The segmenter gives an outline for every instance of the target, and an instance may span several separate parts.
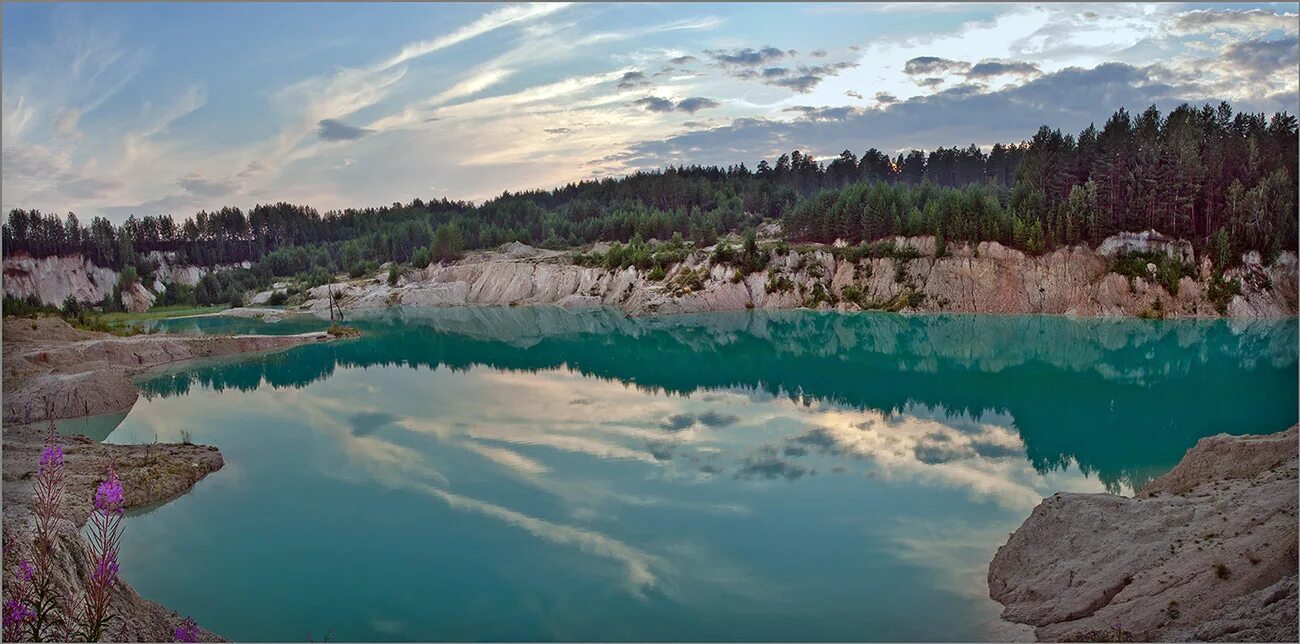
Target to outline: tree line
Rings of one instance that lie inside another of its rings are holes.
[[[873,240],[893,235],[934,234],[945,240],[996,240],[1034,253],[1078,242],[1095,243],[1117,231],[1150,229],[1192,240],[1199,250],[1224,237],[1232,251],[1295,249],[1296,241],[1297,124],[1293,115],[1237,113],[1224,103],[1199,108],[1184,104],[1164,116],[1153,106],[1136,116],[1120,108],[1098,129],[1091,125],[1076,137],[1044,126],[1027,142],[993,145],[987,152],[976,146],[913,150],[892,157],[872,147],[859,156],[848,150],[824,162],[798,150],[755,166],[672,166],[622,177],[576,182],[549,190],[506,192],[481,204],[443,199],[321,213],[309,206],[281,203],[200,212],[178,224],[170,215],[131,217],[117,227],[101,216],[84,226],[73,212],[64,217],[32,210],[12,209],[2,229],[5,253],[25,252],[37,257],[80,252],[99,265],[118,269],[130,265],[149,275],[152,253],[174,253],[178,261],[206,266],[248,261],[260,275],[360,273],[385,260],[420,264],[457,257],[463,249],[488,248],[512,241],[558,249],[593,242],[681,238],[703,245],[768,218],[781,220],[791,241]]]

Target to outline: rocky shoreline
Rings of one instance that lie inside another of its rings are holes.
[[[937,256],[933,237],[894,239],[894,247],[910,251],[898,257],[855,258],[832,246],[812,246],[771,255],[765,268],[745,275],[732,265],[711,262],[709,249],[694,250],[657,280],[635,267],[616,269],[576,265],[570,252],[541,250],[513,242],[495,251],[473,253],[461,260],[405,272],[391,286],[384,271],[379,276],[340,281],[310,289],[300,308],[325,313],[333,296],[343,309],[370,309],[394,306],[551,305],[566,307],[613,307],[635,316],[755,309],[766,310],[804,308],[850,311],[880,309],[896,311],[1015,314],[1058,314],[1078,316],[1215,317],[1222,315],[1208,294],[1211,265],[1204,261],[1196,277],[1183,276],[1172,294],[1153,275],[1131,279],[1110,271],[1110,257],[1130,249],[1128,238],[1110,240],[1097,249],[1077,245],[1035,257],[993,242],[950,244]],[[1225,316],[1243,318],[1292,316],[1297,313],[1297,258],[1287,252],[1265,267],[1256,253],[1246,255],[1242,265],[1224,274],[1242,286],[1225,304]],[[1191,253],[1189,244],[1136,236],[1138,247],[1185,260]],[[270,291],[254,295],[252,302],[267,301]]]
[[[4,424],[3,431],[4,525],[6,537],[18,544],[30,544],[34,526],[33,508],[34,482],[49,424],[40,421],[104,414],[130,408],[139,396],[131,378],[146,370],[184,360],[281,349],[331,338],[326,332],[286,336],[228,336],[194,337],[155,335],[120,337],[75,329],[59,318],[44,317],[32,319],[7,318],[4,322]],[[96,488],[112,463],[124,484],[126,508],[141,507],[166,502],[187,492],[200,480],[225,465],[216,447],[186,444],[118,445],[100,443],[84,436],[63,437],[67,477],[62,519],[57,528],[56,582],[74,596],[81,592],[89,571],[81,529],[89,517]],[[113,605],[121,620],[113,625],[106,639],[114,641],[172,641],[182,616],[142,597],[124,581],[114,586]],[[221,637],[199,627],[199,641],[219,641]]]
[[[1044,500],[992,559],[988,575],[990,597],[1004,605],[1003,619],[1034,626],[1039,641],[1297,641],[1297,597],[1297,427],[1286,431],[1266,436],[1215,436],[1202,439],[1172,471],[1146,485],[1132,499],[1108,494],[1057,494]]]
[[[73,597],[82,594],[92,565],[84,553],[87,544],[80,531],[90,517],[95,490],[112,464],[124,484],[126,509],[160,504],[184,494],[196,483],[225,464],[216,447],[182,444],[126,445],[104,444],[82,436],[62,437],[66,476],[62,519],[56,527],[54,578],[63,591]],[[4,426],[3,480],[5,537],[30,546],[35,524],[33,511],[34,483],[47,432],[45,423]],[[120,581],[112,588],[112,607],[119,619],[114,621],[104,639],[108,641],[174,642],[174,631],[184,617],[139,595],[129,584]],[[219,636],[199,626],[198,641],[225,641]],[[14,559],[28,557],[21,545]]]

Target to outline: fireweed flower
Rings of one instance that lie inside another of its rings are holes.
[[[119,567],[118,558],[118,545],[122,528],[122,516],[124,509],[124,491],[122,482],[118,477],[114,468],[110,465],[108,478],[98,486],[94,499],[95,510],[90,519],[90,561],[92,565],[86,583],[86,587],[80,619],[81,636],[87,641],[99,641],[112,615],[110,611],[111,590],[118,580]]]
[[[198,641],[198,628],[194,621],[187,616],[174,630],[174,638],[176,642],[194,643]]]
[[[122,513],[124,497],[122,482],[117,476],[114,470],[110,468],[109,478],[100,484],[97,490],[94,501],[96,510],[107,512]]]
[[[40,469],[43,471],[49,468],[61,468],[63,465],[63,450],[62,445],[56,443],[54,444],[47,444],[44,449],[40,463]]]
[[[11,629],[20,628],[29,621],[35,617],[35,613],[26,603],[14,598],[5,601],[3,611],[3,626],[8,633]]]
[[[29,560],[22,560],[19,565],[20,576],[24,582],[31,582],[35,575],[35,569]]]

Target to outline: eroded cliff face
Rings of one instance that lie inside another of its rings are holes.
[[[3,257],[4,294],[24,299],[33,295],[46,305],[59,306],[70,296],[87,303],[99,303],[112,292],[119,279],[119,274],[111,269],[97,266],[89,259],[79,254],[34,258],[24,253]],[[173,282],[193,287],[208,272],[239,267],[249,267],[249,263],[218,266],[211,269],[197,266],[172,264],[172,256],[154,251],[147,256],[159,264],[152,284],[136,283],[122,293],[123,303],[129,311],[141,312],[152,306],[167,284]]]
[[[1041,641],[1297,641],[1297,428],[1288,431],[1266,436],[1216,436],[1202,439],[1171,472],[1145,486],[1133,499],[1106,494],[1058,494],[1044,500],[992,559],[988,576],[990,596],[1004,605],[1003,618],[1034,626]]]
[[[325,312],[331,292],[344,308],[362,309],[395,306],[523,305],[544,304],[572,307],[613,306],[636,316],[747,309],[832,308],[849,311],[872,307],[891,310],[1018,314],[1059,314],[1083,316],[1136,316],[1160,313],[1172,317],[1214,317],[1220,315],[1207,296],[1209,265],[1202,266],[1201,280],[1184,277],[1173,295],[1151,278],[1129,278],[1109,272],[1105,244],[1100,251],[1077,245],[1034,258],[994,242],[950,246],[946,256],[935,258],[934,238],[899,238],[895,245],[914,248],[921,256],[914,259],[877,258],[849,261],[824,248],[771,257],[766,269],[740,278],[732,266],[710,264],[707,249],[695,252],[669,270],[664,280],[654,281],[633,267],[614,270],[573,265],[566,254],[513,245],[498,252],[475,253],[456,263],[435,265],[403,275],[394,287],[381,278],[343,282],[311,289],[306,308]],[[1241,281],[1243,291],[1228,303],[1230,317],[1276,317],[1294,315],[1297,309],[1297,264],[1295,254],[1285,253],[1271,266],[1262,266],[1257,255],[1247,256],[1245,265],[1227,272],[1229,278]],[[1182,254],[1181,247],[1171,246],[1167,252]]]

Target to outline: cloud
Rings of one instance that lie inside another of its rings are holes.
[[[322,140],[333,141],[353,140],[361,138],[374,132],[374,130],[360,127],[352,126],[334,119],[324,119],[319,122],[319,128],[318,135]]]
[[[819,49],[811,52],[810,55],[813,57],[819,57],[817,58],[825,57],[828,55],[827,51],[823,49]]]
[[[499,68],[489,68],[473,74],[428,101],[430,105],[440,105],[455,99],[471,96],[499,83],[512,75],[514,70]]]
[[[727,427],[737,422],[741,419],[734,415],[721,413],[716,411],[709,411],[699,415],[698,418],[701,423],[711,428]]]
[[[860,93],[856,91],[852,90],[846,90],[843,95],[860,100],[864,100],[864,96]]]
[[[74,107],[68,107],[66,108],[61,108],[55,117],[53,128],[55,136],[67,138],[76,138],[80,136],[78,129],[79,121],[83,113],[81,109]]]
[[[797,67],[797,74],[793,74],[786,68],[768,68],[763,71],[763,82],[770,85],[791,89],[799,93],[809,93],[826,78],[838,75],[841,71],[858,66],[855,62],[845,62],[811,66],[801,65]]]
[[[993,59],[988,59],[980,62],[969,69],[965,74],[967,79],[983,79],[1002,75],[1033,76],[1040,74],[1041,72],[1037,64],[1028,62]]]
[[[390,413],[379,411],[363,411],[351,415],[348,419],[348,423],[354,436],[366,436],[372,434],[381,427],[395,422],[401,418]]]
[[[182,178],[177,184],[187,192],[198,196],[215,197],[226,195],[235,192],[238,188],[238,184],[232,180],[224,180],[208,179],[196,173],[191,173]]]
[[[914,81],[915,84],[919,86],[933,89],[943,84],[945,80],[939,77],[930,77]]]
[[[647,450],[657,461],[669,461],[673,459],[676,448],[676,444],[662,441],[646,441]]]
[[[829,107],[794,106],[782,110],[788,112],[796,112],[802,115],[804,119],[815,121],[841,121],[846,119],[851,116],[863,113],[863,109],[851,106]]]
[[[699,61],[696,57],[689,55],[683,55],[671,59],[670,62],[675,65],[684,65]]]
[[[970,64],[965,62],[933,56],[919,56],[906,61],[904,68],[904,73],[910,76],[932,75],[938,73],[962,73],[970,68]]]
[[[527,457],[512,450],[500,447],[490,446],[474,442],[464,442],[462,446],[497,464],[524,475],[533,476],[543,474],[549,471],[547,467],[533,459]]]
[[[824,452],[830,452],[835,449],[837,442],[831,431],[827,428],[823,427],[812,427],[803,433],[787,439],[793,443],[814,447]]]
[[[788,443],[782,450],[782,454],[787,457],[799,457],[807,455],[810,451],[805,447]]]
[[[671,432],[678,432],[686,429],[694,425],[696,419],[693,414],[677,414],[668,417],[659,425],[663,430]]]
[[[690,97],[675,103],[670,100],[659,97],[648,96],[637,100],[633,104],[649,112],[664,113],[680,111],[692,114],[702,109],[714,108],[720,105],[717,101],[703,97]]]
[[[620,90],[634,89],[648,86],[650,83],[644,73],[639,71],[629,71],[624,74],[616,87]]]
[[[682,111],[693,114],[702,109],[706,109],[718,107],[720,103],[712,99],[701,97],[690,97],[679,101],[676,105],[676,109]]]
[[[396,54],[374,67],[373,71],[383,71],[397,66],[409,61],[449,47],[514,23],[526,21],[552,14],[565,8],[570,3],[534,3],[504,7],[490,12],[469,24],[464,26],[449,34],[431,40],[421,41],[407,45]]]
[[[1256,39],[1232,43],[1225,46],[1221,54],[1221,60],[1227,63],[1237,72],[1251,78],[1262,79],[1284,70],[1293,71],[1300,62],[1300,42],[1295,39],[1284,39],[1268,40]]]
[[[670,100],[658,97],[648,96],[637,100],[633,103],[649,112],[672,112],[675,108],[675,104]]]
[[[783,58],[787,56],[787,52],[770,46],[759,49],[746,48],[727,50],[708,50],[704,52],[716,61],[725,65],[744,66],[751,67],[763,65]]]
[[[810,93],[824,78],[814,75],[806,74],[800,76],[782,79],[774,81],[770,84],[788,88],[800,93]]]
[[[740,461],[740,465],[735,476],[740,479],[774,479],[783,478],[790,481],[796,480],[813,473],[808,469],[799,464],[784,459],[779,456],[775,447],[768,445],[764,445],[759,448],[754,455],[748,456]]]
[[[1256,33],[1281,30],[1294,34],[1297,30],[1297,13],[1277,13],[1261,9],[1240,10],[1232,9],[1217,10],[1209,9],[1200,9],[1178,14],[1170,28],[1174,33],[1189,34],[1208,33],[1226,31],[1249,33]]]
[[[889,105],[898,102],[898,98],[894,95],[886,92],[877,92],[873,98],[882,105]]]
[[[658,559],[601,533],[551,522],[494,504],[453,493],[432,485],[419,486],[430,494],[454,508],[478,513],[518,527],[537,537],[553,543],[575,546],[584,552],[621,563],[625,569],[627,589],[638,596],[643,590],[656,586],[658,580],[652,568],[662,564]]]
[[[121,181],[88,177],[60,181],[57,185],[58,191],[67,196],[79,199],[95,199],[105,197],[124,185]]]
[[[1153,80],[1147,70],[1120,63],[1108,63],[1092,68],[1067,68],[1017,85],[990,91],[974,85],[964,85],[939,92],[844,115],[844,119],[832,122],[803,119],[788,122],[757,118],[736,119],[726,126],[682,133],[660,141],[647,141],[629,146],[623,158],[629,168],[661,167],[670,163],[724,164],[770,158],[781,152],[799,148],[817,155],[837,154],[851,141],[854,148],[873,146],[884,150],[1021,141],[1045,124],[1076,133],[1091,123],[1103,123],[1113,110],[1125,105],[1132,111],[1156,103],[1166,111],[1181,102],[1214,101],[1217,97],[1199,92],[1195,87],[1179,86]]]
[[[556,128],[547,128],[543,130],[546,133],[554,135],[559,135],[568,134],[574,131],[570,128],[564,127],[560,127]],[[583,403],[571,401],[571,404],[590,404],[590,400]]]

